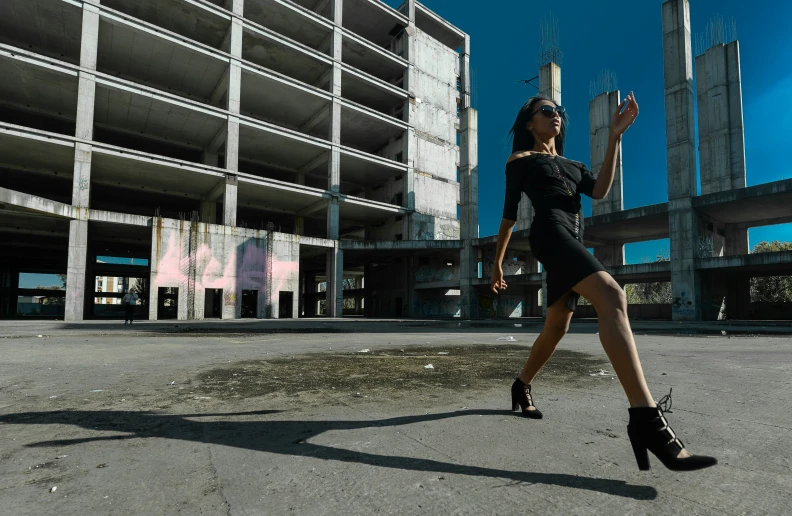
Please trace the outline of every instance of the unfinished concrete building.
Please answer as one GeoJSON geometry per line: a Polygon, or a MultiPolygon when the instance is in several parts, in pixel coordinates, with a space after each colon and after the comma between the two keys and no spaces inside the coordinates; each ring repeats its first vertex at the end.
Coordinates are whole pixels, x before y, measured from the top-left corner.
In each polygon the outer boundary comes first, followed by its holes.
{"type": "Polygon", "coordinates": [[[414,296],[412,282],[425,260],[452,263],[458,282],[460,222],[477,227],[476,118],[469,102],[469,36],[413,0],[395,10],[376,0],[10,0],[0,3],[0,233],[0,317],[16,316],[19,299],[49,299],[47,314],[73,320],[121,314],[106,308],[130,287],[141,293],[138,317],[184,319],[257,317],[264,318],[351,314],[410,315],[422,299],[460,299],[434,288],[414,296]],[[20,287],[20,274],[61,274],[65,289],[20,287]],[[453,241],[448,256],[433,241],[453,241]],[[430,259],[420,254],[436,248],[430,259]]]}
{"type": "MultiPolygon", "coordinates": [[[[541,317],[544,278],[527,240],[533,211],[526,198],[521,202],[519,220],[503,266],[510,290],[497,298],[488,291],[497,237],[478,235],[477,113],[470,104],[469,36],[413,0],[395,10],[376,0],[8,0],[0,4],[0,212],[0,317],[41,315],[72,320],[123,316],[119,298],[131,287],[142,294],[137,316],[150,319],[270,318],[356,315],[374,317],[541,317]],[[22,274],[58,274],[65,287],[20,285],[22,274]]],[[[624,210],[621,156],[610,196],[593,203],[593,215],[585,221],[587,243],[620,284],[670,282],[674,296],[668,305],[630,305],[630,316],[682,320],[792,318],[789,305],[750,304],[750,277],[792,274],[792,252],[749,254],[747,228],[792,222],[792,179],[747,187],[738,42],[713,37],[693,61],[688,0],[669,0],[662,5],[666,115],[668,202],[624,210]],[[625,264],[624,244],[670,238],[671,258],[669,262],[625,264]],[[699,143],[694,134],[694,99],[698,99],[699,143]],[[697,191],[697,154],[701,165],[701,196],[697,191]]],[[[591,169],[597,172],[604,158],[610,116],[621,99],[616,87],[603,86],[590,101],[591,169]]],[[[539,64],[539,92],[561,102],[561,64],[554,21],[542,29],[546,36],[539,64]]],[[[579,306],[577,317],[596,316],[591,306],[579,306]]]]}

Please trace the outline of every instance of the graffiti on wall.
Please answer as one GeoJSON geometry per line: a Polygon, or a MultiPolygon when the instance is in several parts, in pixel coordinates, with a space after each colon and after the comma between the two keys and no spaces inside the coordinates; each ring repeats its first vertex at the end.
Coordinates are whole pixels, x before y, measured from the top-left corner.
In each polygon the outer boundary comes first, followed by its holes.
{"type": "Polygon", "coordinates": [[[688,298],[687,294],[684,290],[679,297],[678,295],[672,299],[672,311],[674,314],[685,315],[695,315],[695,305],[692,299],[688,298]]]}

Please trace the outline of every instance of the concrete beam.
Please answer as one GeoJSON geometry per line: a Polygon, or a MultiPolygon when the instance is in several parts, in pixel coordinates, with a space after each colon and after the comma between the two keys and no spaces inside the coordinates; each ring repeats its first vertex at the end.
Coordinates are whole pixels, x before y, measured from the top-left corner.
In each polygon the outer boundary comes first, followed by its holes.
{"type": "Polygon", "coordinates": [[[321,109],[316,113],[306,122],[299,128],[300,132],[307,133],[311,131],[317,125],[327,119],[330,114],[331,110],[331,106],[326,106],[321,109]]]}

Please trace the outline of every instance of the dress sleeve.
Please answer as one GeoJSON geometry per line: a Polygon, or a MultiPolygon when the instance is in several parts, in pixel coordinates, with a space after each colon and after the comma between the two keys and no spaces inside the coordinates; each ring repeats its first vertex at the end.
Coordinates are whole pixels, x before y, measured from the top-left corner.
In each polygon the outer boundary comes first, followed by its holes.
{"type": "Polygon", "coordinates": [[[593,198],[593,192],[597,179],[591,171],[587,168],[585,164],[581,164],[580,170],[581,172],[581,180],[577,187],[578,192],[586,195],[593,198]]]}
{"type": "Polygon", "coordinates": [[[512,169],[506,171],[506,187],[503,214],[502,216],[504,219],[516,221],[518,217],[518,207],[522,193],[520,186],[521,175],[518,170],[512,169]]]}

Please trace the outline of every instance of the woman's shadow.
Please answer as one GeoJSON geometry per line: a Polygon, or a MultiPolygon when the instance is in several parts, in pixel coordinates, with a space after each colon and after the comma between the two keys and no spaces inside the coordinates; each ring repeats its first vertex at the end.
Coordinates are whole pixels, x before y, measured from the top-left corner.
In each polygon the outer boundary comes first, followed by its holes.
{"type": "Polygon", "coordinates": [[[641,500],[655,499],[658,493],[653,487],[629,484],[623,481],[595,478],[571,474],[513,471],[444,462],[421,458],[373,454],[310,443],[309,439],[329,430],[351,430],[364,428],[397,426],[474,415],[495,415],[503,417],[504,412],[496,410],[464,410],[442,413],[360,421],[303,421],[281,420],[246,421],[202,421],[189,418],[259,416],[282,412],[265,410],[237,413],[215,414],[183,414],[177,415],[127,411],[74,411],[32,412],[0,415],[0,423],[32,425],[48,424],[75,425],[90,430],[124,432],[130,435],[89,437],[76,439],[47,441],[29,444],[28,447],[51,447],[93,442],[155,437],[215,444],[278,454],[308,457],[397,469],[500,478],[531,484],[546,484],[594,491],[641,500]]]}

